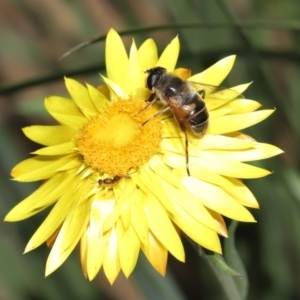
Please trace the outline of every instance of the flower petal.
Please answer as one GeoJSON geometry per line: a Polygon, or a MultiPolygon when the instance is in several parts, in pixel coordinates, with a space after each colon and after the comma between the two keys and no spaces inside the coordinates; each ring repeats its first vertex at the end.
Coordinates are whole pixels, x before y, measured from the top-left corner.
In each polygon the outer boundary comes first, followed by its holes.
{"type": "Polygon", "coordinates": [[[75,146],[73,142],[68,142],[66,143],[42,148],[31,153],[31,154],[42,155],[60,155],[73,153],[74,151],[75,146]]]}
{"type": "Polygon", "coordinates": [[[115,30],[111,29],[110,30],[107,35],[106,42],[106,47],[105,51],[106,55],[106,60],[105,58],[106,63],[107,77],[112,81],[122,88],[126,87],[125,86],[126,78],[128,70],[128,57],[123,42],[121,38],[115,30]]]}
{"type": "Polygon", "coordinates": [[[103,76],[101,76],[103,80],[108,87],[111,93],[111,99],[112,101],[116,101],[118,99],[129,99],[129,95],[126,93],[124,89],[123,89],[118,85],[114,82],[107,78],[103,76]]]}
{"type": "Polygon", "coordinates": [[[220,214],[208,208],[207,209],[212,216],[216,222],[218,226],[218,234],[224,237],[228,237],[228,233],[225,221],[224,220],[220,214]]]}
{"type": "Polygon", "coordinates": [[[230,186],[223,187],[226,192],[235,198],[235,200],[239,202],[242,205],[248,207],[255,208],[259,208],[259,205],[256,199],[250,190],[245,186],[241,180],[234,178],[226,178],[234,184],[234,187],[230,186]]]}
{"type": "Polygon", "coordinates": [[[67,258],[73,250],[77,244],[81,237],[84,231],[87,226],[89,219],[90,202],[85,197],[87,192],[90,188],[90,182],[86,181],[84,185],[73,194],[73,199],[78,200],[73,202],[73,206],[64,222],[51,251],[47,260],[46,267],[46,276],[47,276],[58,268],[67,258]]]}
{"type": "Polygon", "coordinates": [[[179,213],[173,216],[172,217],[174,223],[193,240],[200,245],[210,250],[218,253],[222,253],[220,242],[218,236],[216,232],[208,228],[195,219],[190,217],[184,210],[179,210],[179,213]]]}
{"type": "Polygon", "coordinates": [[[153,235],[151,231],[149,231],[148,236],[149,243],[147,244],[150,246],[146,246],[142,244],[141,243],[141,248],[145,255],[148,260],[157,272],[163,276],[165,276],[168,255],[168,251],[167,250],[159,240],[153,235]]]}
{"type": "Polygon", "coordinates": [[[76,104],[80,109],[85,116],[89,119],[95,116],[96,114],[96,110],[94,105],[90,98],[87,88],[85,87],[77,81],[72,79],[66,78],[65,77],[65,81],[66,87],[70,95],[76,104]]]}
{"type": "Polygon", "coordinates": [[[149,229],[148,226],[148,222],[143,209],[142,205],[137,197],[137,193],[135,193],[136,197],[132,204],[130,205],[131,211],[131,223],[140,241],[146,246],[148,246],[148,240],[147,238],[149,229]]]}
{"type": "Polygon", "coordinates": [[[102,114],[107,106],[108,105],[110,105],[110,101],[106,98],[106,96],[99,91],[100,90],[96,88],[88,84],[87,83],[87,87],[90,98],[93,103],[94,106],[98,113],[102,114]]]}
{"type": "Polygon", "coordinates": [[[261,107],[260,103],[256,101],[245,99],[238,99],[229,102],[218,109],[213,111],[210,111],[209,115],[210,119],[215,119],[213,118],[219,117],[226,114],[239,114],[251,112],[256,110],[261,107]],[[225,111],[222,114],[221,111],[225,111]]]}
{"type": "Polygon", "coordinates": [[[210,151],[218,149],[223,150],[244,150],[253,148],[256,144],[257,143],[253,140],[248,140],[231,137],[226,136],[222,135],[214,135],[206,134],[200,139],[192,140],[191,143],[191,149],[193,150],[199,148],[202,150],[210,150],[210,151]]]}
{"type": "Polygon", "coordinates": [[[193,177],[188,176],[183,179],[183,182],[190,192],[197,198],[201,200],[204,205],[212,210],[221,214],[229,218],[244,222],[255,222],[253,217],[248,210],[241,205],[221,188],[217,186],[205,182],[193,177]],[[198,192],[201,191],[201,193],[198,192]]]}
{"type": "Polygon", "coordinates": [[[84,116],[81,111],[76,105],[74,102],[68,99],[60,97],[50,97],[45,99],[45,104],[47,111],[51,114],[53,118],[57,120],[60,124],[69,126],[76,129],[80,129],[87,121],[87,120],[84,116]]]}
{"type": "Polygon", "coordinates": [[[180,46],[178,37],[176,36],[171,42],[165,49],[158,60],[156,64],[156,66],[158,66],[166,68],[168,72],[172,72],[175,68],[179,54],[179,50],[180,46]]]}
{"type": "Polygon", "coordinates": [[[222,116],[218,118],[211,120],[207,129],[207,133],[214,134],[221,134],[228,133],[240,130],[254,125],[260,122],[270,116],[275,110],[262,110],[254,112],[239,114],[222,116]]]}
{"type": "Polygon", "coordinates": [[[131,273],[136,265],[139,253],[140,247],[140,241],[137,235],[132,226],[130,226],[124,233],[123,237],[122,237],[119,249],[119,253],[121,268],[125,276],[128,278],[131,273]]]}
{"type": "Polygon", "coordinates": [[[194,75],[188,79],[188,81],[192,81],[202,83],[218,86],[227,76],[231,70],[233,66],[236,57],[235,55],[231,55],[222,59],[204,71],[200,73],[194,75]]]}
{"type": "Polygon", "coordinates": [[[100,269],[103,263],[107,250],[108,243],[110,238],[111,230],[104,232],[103,228],[103,224],[105,219],[108,214],[110,214],[114,206],[114,200],[105,199],[104,201],[99,200],[95,199],[92,203],[90,214],[89,226],[87,230],[87,250],[86,267],[89,280],[91,280],[96,276],[100,269]]]}
{"type": "Polygon", "coordinates": [[[133,180],[135,180],[138,186],[146,192],[150,192],[151,194],[155,195],[158,200],[159,200],[166,210],[170,213],[175,213],[176,211],[170,199],[165,193],[164,189],[162,188],[158,179],[157,178],[156,174],[151,170],[149,168],[146,164],[140,168],[138,176],[137,175],[133,175],[133,180]]]}
{"type": "Polygon", "coordinates": [[[60,196],[71,188],[74,181],[74,176],[69,173],[58,173],[57,175],[52,177],[44,183],[35,191],[26,198],[12,209],[5,217],[5,221],[17,221],[25,219],[39,212],[54,203],[60,196]]]}
{"type": "Polygon", "coordinates": [[[191,163],[195,163],[219,174],[224,175],[229,177],[240,178],[256,178],[263,177],[270,174],[271,172],[264,169],[243,163],[233,160],[228,159],[224,159],[216,155],[211,154],[207,153],[203,153],[203,157],[196,158],[192,157],[190,160],[191,163]]]}
{"type": "Polygon", "coordinates": [[[66,218],[69,213],[70,208],[72,204],[69,197],[72,197],[74,192],[73,189],[69,189],[62,197],[60,197],[56,204],[52,209],[47,217],[40,226],[31,238],[27,244],[24,252],[26,253],[36,248],[46,241],[61,225],[66,218]]]}
{"type": "Polygon", "coordinates": [[[11,172],[11,174],[14,178],[14,180],[26,182],[35,181],[46,179],[54,175],[56,171],[58,171],[61,167],[66,166],[68,162],[76,163],[74,165],[81,165],[80,159],[75,153],[70,155],[54,156],[36,156],[23,161],[16,165],[11,172]]]}
{"type": "Polygon", "coordinates": [[[70,127],[58,125],[59,126],[40,126],[36,125],[38,126],[29,126],[22,129],[24,133],[28,138],[37,143],[47,146],[51,146],[68,142],[73,139],[77,132],[76,130],[70,127]]]}
{"type": "Polygon", "coordinates": [[[180,239],[166,212],[161,205],[156,199],[155,197],[150,194],[146,194],[148,195],[144,195],[144,208],[148,221],[149,227],[151,231],[157,238],[168,250],[174,257],[181,261],[185,261],[185,256],[183,247],[180,239]]]}
{"type": "MultiPolygon", "coordinates": [[[[202,157],[190,157],[190,166],[196,165],[193,167],[201,166],[209,170],[218,174],[230,177],[239,178],[256,178],[263,177],[270,174],[271,172],[264,169],[253,166],[243,163],[232,160],[219,158],[218,156],[203,152],[202,157]]],[[[165,163],[171,167],[182,171],[186,171],[186,164],[185,157],[179,155],[175,155],[168,154],[163,157],[165,163]]]]}
{"type": "Polygon", "coordinates": [[[181,214],[178,210],[178,206],[179,207],[189,214],[191,218],[198,220],[205,226],[211,229],[216,231],[217,229],[215,221],[213,219],[201,202],[196,199],[187,189],[184,189],[185,186],[181,184],[182,187],[180,189],[176,188],[167,182],[161,180],[161,184],[165,190],[170,199],[172,199],[176,208],[176,214],[173,215],[181,214]]]}
{"type": "Polygon", "coordinates": [[[111,231],[111,232],[107,247],[106,255],[103,262],[103,269],[107,278],[112,285],[121,270],[120,260],[119,259],[118,252],[118,248],[120,247],[118,238],[117,234],[117,230],[114,226],[111,231]]]}
{"type": "Polygon", "coordinates": [[[149,69],[154,67],[157,62],[158,58],[157,49],[156,45],[153,39],[148,39],[139,47],[138,52],[139,63],[141,71],[144,72],[149,69]]]}
{"type": "Polygon", "coordinates": [[[282,153],[283,153],[283,151],[277,147],[269,144],[257,143],[252,149],[240,150],[230,150],[222,149],[210,150],[209,152],[221,157],[229,159],[233,159],[233,160],[246,162],[247,161],[252,161],[264,159],[278,155],[282,153]]]}
{"type": "Polygon", "coordinates": [[[125,87],[126,94],[130,94],[134,97],[141,98],[145,94],[146,90],[144,82],[144,76],[143,72],[140,68],[138,54],[136,46],[134,42],[135,41],[133,41],[131,46],[129,59],[129,63],[127,79],[125,87]]]}

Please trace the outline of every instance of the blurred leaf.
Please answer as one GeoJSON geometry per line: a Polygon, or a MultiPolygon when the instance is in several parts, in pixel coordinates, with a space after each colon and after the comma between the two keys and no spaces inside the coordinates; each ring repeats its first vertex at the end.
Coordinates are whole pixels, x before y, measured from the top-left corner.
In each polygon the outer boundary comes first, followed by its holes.
{"type": "Polygon", "coordinates": [[[221,286],[225,294],[229,300],[240,300],[244,299],[241,294],[233,276],[240,276],[240,274],[228,266],[224,260],[221,255],[208,251],[204,250],[199,247],[199,253],[204,259],[206,261],[212,272],[221,286]]]}
{"type": "Polygon", "coordinates": [[[246,272],[245,267],[241,259],[239,254],[236,249],[235,244],[235,232],[238,224],[235,220],[230,223],[229,230],[229,238],[224,240],[224,256],[226,260],[230,265],[232,267],[239,272],[239,278],[233,278],[238,289],[240,293],[242,299],[246,299],[248,291],[248,277],[246,272]]]}
{"type": "Polygon", "coordinates": [[[230,267],[228,266],[223,257],[223,256],[217,253],[204,251],[206,256],[210,261],[215,268],[223,273],[227,275],[240,277],[240,274],[236,271],[230,267]]]}

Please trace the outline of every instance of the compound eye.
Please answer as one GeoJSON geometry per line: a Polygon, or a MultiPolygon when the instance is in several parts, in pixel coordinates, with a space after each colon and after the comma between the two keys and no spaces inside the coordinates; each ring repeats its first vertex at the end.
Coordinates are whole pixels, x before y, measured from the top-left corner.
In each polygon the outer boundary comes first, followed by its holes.
{"type": "Polygon", "coordinates": [[[160,76],[161,75],[154,71],[150,72],[148,77],[147,80],[146,84],[148,89],[151,90],[152,90],[154,86],[155,87],[158,80],[160,76]]]}

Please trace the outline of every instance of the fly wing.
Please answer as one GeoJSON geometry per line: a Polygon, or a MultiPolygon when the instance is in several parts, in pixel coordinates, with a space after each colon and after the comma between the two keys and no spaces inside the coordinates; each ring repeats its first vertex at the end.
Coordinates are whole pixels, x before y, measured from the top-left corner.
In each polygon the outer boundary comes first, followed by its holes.
{"type": "Polygon", "coordinates": [[[194,92],[196,92],[203,98],[206,103],[209,110],[212,110],[219,107],[224,105],[233,100],[240,99],[244,99],[244,96],[238,92],[232,89],[223,87],[206,84],[202,83],[194,82],[190,81],[189,84],[191,88],[194,92]]]}
{"type": "Polygon", "coordinates": [[[187,125],[185,121],[186,116],[193,110],[188,106],[183,107],[180,103],[182,100],[175,97],[171,97],[165,99],[179,125],[182,130],[186,130],[187,129],[187,125]]]}
{"type": "Polygon", "coordinates": [[[197,111],[193,116],[189,117],[192,113],[194,111],[195,107],[191,105],[180,105],[181,98],[179,102],[174,96],[169,98],[165,98],[172,112],[182,131],[189,131],[193,135],[198,137],[203,135],[207,128],[208,122],[208,116],[205,106],[203,110],[197,111]]]}

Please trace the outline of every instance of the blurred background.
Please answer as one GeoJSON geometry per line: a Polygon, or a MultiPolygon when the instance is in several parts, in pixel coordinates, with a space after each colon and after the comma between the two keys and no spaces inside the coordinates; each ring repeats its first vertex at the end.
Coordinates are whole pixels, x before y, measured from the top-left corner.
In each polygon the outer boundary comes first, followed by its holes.
{"type": "MultiPolygon", "coordinates": [[[[249,286],[247,299],[273,300],[288,299],[300,299],[300,178],[299,174],[300,130],[300,17],[299,2],[290,0],[172,0],[116,0],[78,1],[56,0],[47,1],[27,0],[0,0],[0,139],[0,212],[2,220],[10,209],[33,191],[39,184],[18,183],[10,181],[10,171],[15,164],[28,157],[30,152],[40,147],[24,137],[21,127],[39,124],[55,124],[44,109],[43,98],[52,95],[67,96],[63,81],[63,75],[96,85],[100,84],[99,73],[105,74],[104,61],[104,42],[98,43],[80,50],[60,61],[59,57],[73,46],[99,35],[104,36],[111,27],[120,32],[129,29],[133,30],[130,34],[123,37],[128,46],[133,36],[138,46],[145,38],[154,37],[160,52],[176,34],[180,35],[181,51],[178,66],[190,68],[198,72],[229,54],[238,54],[236,64],[223,86],[231,86],[254,81],[245,94],[248,99],[258,100],[266,108],[276,107],[276,112],[264,122],[245,131],[259,141],[277,145],[286,153],[258,164],[274,172],[268,177],[246,182],[260,202],[260,210],[252,212],[257,220],[257,224],[239,224],[235,236],[236,246],[248,274],[249,286]],[[134,30],[149,26],[159,26],[151,30],[134,30]],[[197,23],[190,27],[181,25],[188,22],[197,23]],[[160,29],[159,25],[170,25],[160,29]]],[[[187,262],[183,264],[170,257],[166,279],[155,273],[141,254],[137,268],[128,280],[120,276],[112,287],[101,273],[93,282],[88,282],[82,275],[79,259],[79,253],[75,251],[59,270],[44,279],[45,264],[49,250],[45,245],[23,256],[25,245],[45,217],[46,212],[19,223],[3,223],[0,227],[0,299],[6,300],[17,299],[87,299],[122,300],[173,299],[177,300],[220,299],[239,299],[224,294],[221,286],[205,262],[186,241],[187,262]]]]}

